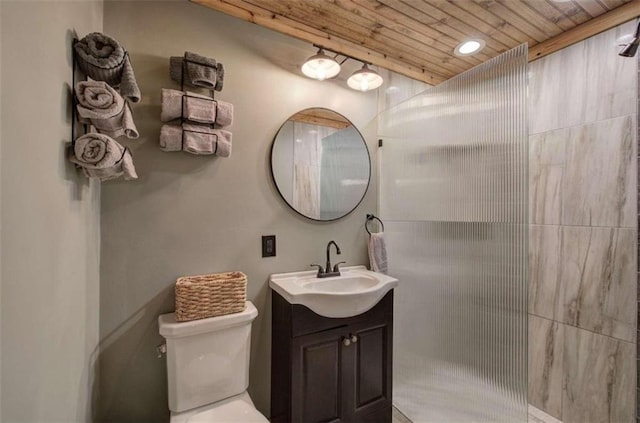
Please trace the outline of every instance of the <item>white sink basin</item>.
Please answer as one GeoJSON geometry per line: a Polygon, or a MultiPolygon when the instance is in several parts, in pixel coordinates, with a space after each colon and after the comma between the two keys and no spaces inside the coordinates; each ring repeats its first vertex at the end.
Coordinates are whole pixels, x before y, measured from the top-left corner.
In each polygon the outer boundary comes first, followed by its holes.
{"type": "Polygon", "coordinates": [[[277,292],[290,303],[303,305],[320,315],[333,318],[341,318],[354,316],[362,313],[370,309],[379,302],[386,293],[398,285],[398,279],[379,273],[367,270],[364,266],[341,267],[341,276],[325,278],[316,278],[316,270],[276,274],[270,276],[270,287],[277,292]]]}

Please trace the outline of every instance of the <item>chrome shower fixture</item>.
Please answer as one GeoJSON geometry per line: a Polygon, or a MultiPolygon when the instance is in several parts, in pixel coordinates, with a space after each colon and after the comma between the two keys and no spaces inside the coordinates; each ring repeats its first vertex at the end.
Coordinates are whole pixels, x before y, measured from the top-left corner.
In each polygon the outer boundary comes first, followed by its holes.
{"type": "Polygon", "coordinates": [[[639,21],[635,34],[630,43],[625,45],[624,47],[619,53],[620,56],[629,57],[634,57],[637,51],[640,44],[640,23],[639,21]]]}

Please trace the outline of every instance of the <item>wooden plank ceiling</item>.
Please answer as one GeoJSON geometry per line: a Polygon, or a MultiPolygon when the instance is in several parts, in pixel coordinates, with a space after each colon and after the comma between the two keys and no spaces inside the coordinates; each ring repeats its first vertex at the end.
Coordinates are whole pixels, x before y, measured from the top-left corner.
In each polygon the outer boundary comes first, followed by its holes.
{"type": "Polygon", "coordinates": [[[344,129],[352,126],[351,122],[341,115],[328,109],[318,108],[314,108],[310,109],[307,109],[297,113],[290,117],[289,120],[299,122],[324,126],[339,129],[344,129]]]}
{"type": "Polygon", "coordinates": [[[431,84],[439,83],[522,43],[528,43],[532,60],[640,15],[640,0],[191,0],[208,7],[352,57],[431,84]],[[472,56],[460,57],[453,55],[454,47],[468,38],[482,38],[486,43],[484,50],[472,56]]]}

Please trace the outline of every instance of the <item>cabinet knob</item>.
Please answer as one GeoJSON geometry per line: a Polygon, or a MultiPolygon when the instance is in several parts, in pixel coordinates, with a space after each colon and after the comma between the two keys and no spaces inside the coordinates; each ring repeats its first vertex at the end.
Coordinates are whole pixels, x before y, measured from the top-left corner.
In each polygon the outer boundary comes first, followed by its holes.
{"type": "Polygon", "coordinates": [[[352,341],[348,338],[347,337],[343,338],[343,345],[347,347],[350,346],[351,342],[352,341]]]}
{"type": "Polygon", "coordinates": [[[351,335],[351,338],[350,339],[352,343],[356,343],[358,341],[358,337],[355,335],[351,335]]]}

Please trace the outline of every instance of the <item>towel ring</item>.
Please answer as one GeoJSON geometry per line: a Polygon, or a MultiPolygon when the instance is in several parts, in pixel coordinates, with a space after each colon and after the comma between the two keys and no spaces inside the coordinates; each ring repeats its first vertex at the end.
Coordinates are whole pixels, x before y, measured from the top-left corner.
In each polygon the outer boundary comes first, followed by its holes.
{"type": "Polygon", "coordinates": [[[371,233],[368,227],[368,223],[372,220],[376,220],[380,223],[383,233],[384,231],[384,226],[383,222],[379,218],[372,214],[367,214],[366,217],[365,228],[368,234],[371,235],[371,233]]]}

